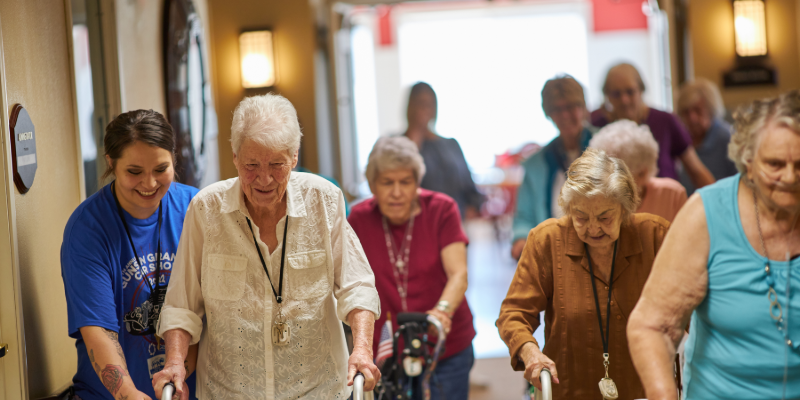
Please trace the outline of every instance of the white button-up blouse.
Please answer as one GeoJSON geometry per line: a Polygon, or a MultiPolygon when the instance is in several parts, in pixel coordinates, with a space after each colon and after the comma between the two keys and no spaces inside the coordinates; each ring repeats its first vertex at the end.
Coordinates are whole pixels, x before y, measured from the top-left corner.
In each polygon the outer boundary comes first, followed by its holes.
{"type": "MultiPolygon", "coordinates": [[[[262,265],[246,220],[249,216],[238,177],[205,187],[193,200],[187,211],[184,226],[158,327],[158,335],[179,327],[192,335],[192,344],[200,343],[197,365],[197,397],[202,400],[213,399],[347,399],[351,390],[346,384],[348,352],[341,323],[353,309],[369,310],[379,317],[380,303],[372,271],[359,241],[346,219],[344,198],[340,190],[326,180],[311,174],[292,172],[286,192],[289,219],[283,293],[283,313],[291,328],[290,344],[273,347],[270,328],[277,317],[277,303],[262,265]]],[[[253,223],[253,229],[274,285],[278,291],[284,222],[283,218],[277,225],[278,249],[269,249],[260,239],[259,228],[253,223]]]]}

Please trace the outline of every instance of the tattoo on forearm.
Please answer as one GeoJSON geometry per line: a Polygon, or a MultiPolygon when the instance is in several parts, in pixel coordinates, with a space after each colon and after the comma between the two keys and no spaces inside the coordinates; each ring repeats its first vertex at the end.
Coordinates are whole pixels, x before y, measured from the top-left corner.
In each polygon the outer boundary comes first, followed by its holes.
{"type": "Polygon", "coordinates": [[[126,359],[124,353],[124,352],[119,342],[117,333],[109,330],[107,329],[103,329],[104,332],[108,337],[114,344],[117,351],[117,353],[121,358],[125,366],[127,363],[126,359]]]}
{"type": "Polygon", "coordinates": [[[108,364],[101,372],[100,376],[104,385],[111,394],[115,396],[121,387],[125,376],[129,375],[123,366],[108,364]]]}

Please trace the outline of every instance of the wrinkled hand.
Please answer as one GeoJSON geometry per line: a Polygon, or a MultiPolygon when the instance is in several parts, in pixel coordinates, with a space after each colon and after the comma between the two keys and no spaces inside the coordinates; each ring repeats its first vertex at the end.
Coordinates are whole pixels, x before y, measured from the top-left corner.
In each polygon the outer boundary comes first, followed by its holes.
{"type": "MultiPolygon", "coordinates": [[[[452,325],[452,321],[450,316],[440,310],[436,309],[431,309],[425,313],[433,316],[440,321],[446,337],[448,335],[451,329],[452,325]]],[[[437,332],[436,328],[433,324],[429,324],[429,335],[436,336],[437,332]]]]}
{"type": "Polygon", "coordinates": [[[185,382],[186,374],[186,368],[183,362],[170,362],[168,361],[164,369],[154,375],[152,383],[157,399],[161,399],[163,387],[169,382],[173,382],[175,386],[175,393],[172,399],[188,400],[189,396],[189,390],[188,386],[185,382]]]}
{"type": "Polygon", "coordinates": [[[357,372],[361,372],[365,377],[364,388],[364,392],[372,391],[381,377],[380,371],[373,362],[372,353],[372,349],[367,349],[360,346],[356,346],[349,358],[348,363],[348,368],[347,385],[352,386],[354,382],[354,378],[357,372]]]}
{"type": "Polygon", "coordinates": [[[539,390],[543,390],[539,377],[543,368],[548,368],[555,383],[559,383],[557,375],[558,376],[555,363],[540,351],[537,345],[532,342],[524,344],[519,353],[519,355],[525,365],[525,369],[524,378],[539,390]]]}

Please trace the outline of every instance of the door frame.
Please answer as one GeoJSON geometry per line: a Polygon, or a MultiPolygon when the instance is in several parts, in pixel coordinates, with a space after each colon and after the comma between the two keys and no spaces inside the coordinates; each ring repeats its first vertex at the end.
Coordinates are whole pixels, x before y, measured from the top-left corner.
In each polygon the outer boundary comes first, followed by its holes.
{"type": "Polygon", "coordinates": [[[10,142],[9,112],[12,105],[8,104],[2,31],[2,25],[0,25],[0,117],[3,121],[0,125],[0,161],[2,161],[2,175],[0,175],[0,343],[7,343],[9,347],[8,352],[0,361],[0,398],[9,399],[28,399],[27,366],[20,280],[16,222],[15,189],[13,182],[12,157],[10,142]]]}

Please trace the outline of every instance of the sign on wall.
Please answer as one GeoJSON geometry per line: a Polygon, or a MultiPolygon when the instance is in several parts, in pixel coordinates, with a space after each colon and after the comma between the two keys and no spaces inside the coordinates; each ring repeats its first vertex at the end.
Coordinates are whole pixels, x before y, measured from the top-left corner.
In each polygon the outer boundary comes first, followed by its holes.
{"type": "Polygon", "coordinates": [[[35,129],[32,121],[26,109],[18,103],[13,107],[9,123],[11,136],[12,161],[14,181],[20,193],[24,194],[28,192],[32,186],[37,168],[37,159],[35,137],[35,129]]]}

